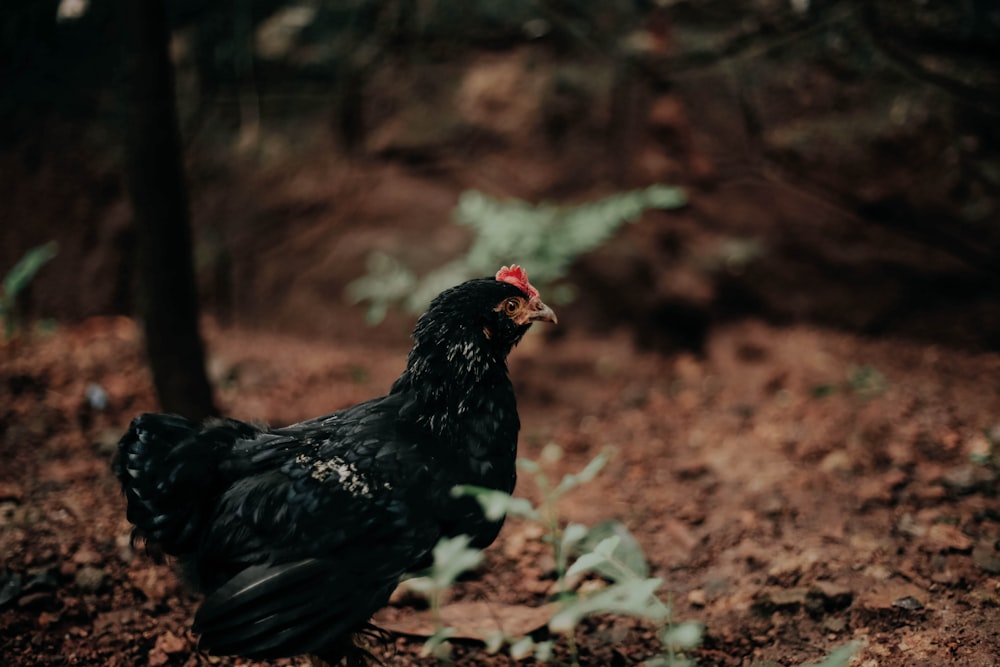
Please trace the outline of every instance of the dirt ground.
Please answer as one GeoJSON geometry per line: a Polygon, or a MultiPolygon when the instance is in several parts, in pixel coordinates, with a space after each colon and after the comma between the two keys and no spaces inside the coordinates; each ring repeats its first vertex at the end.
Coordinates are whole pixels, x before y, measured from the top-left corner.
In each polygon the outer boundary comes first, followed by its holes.
{"type": "MultiPolygon", "coordinates": [[[[564,501],[563,519],[591,524],[607,519],[621,519],[638,538],[674,607],[674,620],[704,622],[706,639],[692,655],[699,665],[799,664],[813,662],[852,639],[864,641],[854,665],[1000,665],[1000,520],[995,467],[975,462],[1000,435],[1000,354],[972,354],[897,340],[875,340],[803,326],[777,328],[750,319],[712,331],[703,356],[641,352],[624,333],[584,334],[563,320],[559,337],[532,335],[511,355],[522,420],[521,456],[537,459],[546,443],[559,443],[566,453],[549,472],[575,471],[606,446],[615,452],[604,472],[564,501]]],[[[169,569],[129,546],[129,528],[109,464],[116,440],[133,414],[156,407],[137,329],[130,319],[106,317],[0,347],[0,554],[0,663],[7,665],[247,665],[249,661],[200,655],[188,627],[197,601],[169,569]]],[[[319,342],[209,326],[210,371],[226,414],[282,424],[328,412],[384,392],[404,363],[406,347],[356,339],[319,342]]],[[[534,525],[511,519],[476,574],[457,584],[449,599],[540,607],[552,591],[552,563],[534,525]]],[[[634,665],[657,654],[655,627],[620,617],[604,616],[587,621],[577,634],[583,665],[634,665]]],[[[420,639],[400,638],[376,651],[388,665],[419,664],[420,639]]],[[[457,644],[457,664],[511,664],[509,656],[489,656],[475,643],[457,644]]],[[[385,617],[398,619],[420,613],[405,595],[385,617]]],[[[534,498],[538,490],[524,477],[516,493],[534,498]]]]}

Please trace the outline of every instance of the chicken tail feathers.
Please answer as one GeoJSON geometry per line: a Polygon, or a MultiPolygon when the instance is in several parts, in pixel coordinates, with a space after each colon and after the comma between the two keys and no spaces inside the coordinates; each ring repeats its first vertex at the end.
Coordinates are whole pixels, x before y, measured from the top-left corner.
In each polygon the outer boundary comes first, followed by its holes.
{"type": "Polygon", "coordinates": [[[398,580],[398,576],[346,571],[331,561],[313,558],[289,563],[252,565],[206,597],[196,615],[193,630],[200,635],[199,648],[215,654],[235,654],[258,659],[267,659],[302,654],[315,654],[332,665],[346,664],[350,667],[369,664],[373,659],[366,645],[387,638],[387,634],[367,622],[371,614],[386,603],[398,580]]]}
{"type": "Polygon", "coordinates": [[[229,421],[203,426],[177,415],[147,414],[136,417],[119,443],[113,469],[121,484],[127,501],[127,518],[135,527],[131,540],[144,539],[150,552],[180,555],[191,550],[204,519],[203,514],[211,505],[204,500],[215,493],[220,483],[219,463],[237,439],[253,435],[256,431],[250,425],[239,422],[229,421]]]}

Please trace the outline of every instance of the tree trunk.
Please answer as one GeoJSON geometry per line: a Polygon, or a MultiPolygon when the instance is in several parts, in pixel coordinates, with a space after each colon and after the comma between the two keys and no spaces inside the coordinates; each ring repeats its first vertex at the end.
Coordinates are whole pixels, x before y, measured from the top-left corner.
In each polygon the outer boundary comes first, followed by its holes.
{"type": "Polygon", "coordinates": [[[137,307],[144,324],[147,352],[161,409],[199,420],[217,413],[205,371],[205,355],[198,328],[198,307],[193,268],[191,235],[186,188],[183,173],[172,69],[169,57],[169,37],[163,0],[123,0],[127,111],[126,176],[133,209],[138,277],[137,307]]]}

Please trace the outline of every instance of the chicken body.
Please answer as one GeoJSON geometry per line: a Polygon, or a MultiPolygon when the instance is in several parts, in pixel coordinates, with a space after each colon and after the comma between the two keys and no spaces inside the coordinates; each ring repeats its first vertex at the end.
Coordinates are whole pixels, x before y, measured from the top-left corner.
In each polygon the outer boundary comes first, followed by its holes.
{"type": "Polygon", "coordinates": [[[439,537],[468,533],[477,547],[493,542],[502,524],[486,520],[474,500],[451,496],[455,484],[474,484],[511,493],[515,483],[515,461],[519,421],[505,357],[534,321],[556,321],[518,267],[503,268],[496,278],[468,281],[439,295],[417,323],[406,369],[387,395],[326,416],[283,428],[269,429],[233,420],[217,420],[201,426],[174,415],[144,414],[136,418],[120,442],[116,469],[128,503],[128,518],[151,547],[179,558],[188,577],[207,594],[193,623],[203,649],[213,653],[270,658],[312,653],[332,663],[361,659],[352,638],[387,601],[401,575],[425,562],[439,537]]]}

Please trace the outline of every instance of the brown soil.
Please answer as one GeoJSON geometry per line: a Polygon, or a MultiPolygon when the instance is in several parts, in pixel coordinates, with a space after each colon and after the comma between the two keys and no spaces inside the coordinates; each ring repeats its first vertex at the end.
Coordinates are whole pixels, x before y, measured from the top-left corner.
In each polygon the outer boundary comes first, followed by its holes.
{"type": "MultiPolygon", "coordinates": [[[[705,623],[706,639],[693,656],[700,665],[798,664],[815,661],[852,639],[865,641],[855,665],[996,665],[1000,649],[1000,521],[995,468],[970,462],[970,456],[989,452],[988,430],[1000,424],[1000,357],[895,340],[875,340],[803,326],[780,328],[750,320],[712,330],[703,357],[638,352],[628,336],[581,334],[566,320],[561,338],[532,335],[512,356],[511,369],[522,408],[521,456],[536,459],[546,443],[559,443],[566,453],[550,472],[575,471],[608,445],[616,452],[602,475],[567,498],[562,509],[565,520],[592,524],[611,517],[625,522],[641,543],[674,606],[674,620],[705,623]]],[[[248,661],[200,655],[188,627],[198,599],[181,585],[171,569],[130,548],[122,500],[108,467],[114,443],[133,414],[156,407],[136,328],[128,319],[95,319],[0,348],[0,553],[5,554],[0,589],[14,592],[0,609],[0,663],[14,665],[246,665],[248,661]],[[107,408],[94,410],[85,397],[92,382],[107,392],[107,408]]],[[[364,329],[353,339],[317,342],[207,326],[211,370],[224,411],[234,416],[287,423],[340,408],[384,391],[404,363],[406,342],[366,342],[364,329]]],[[[533,525],[512,519],[475,575],[457,585],[451,599],[539,606],[552,590],[551,563],[533,525]]],[[[605,616],[587,621],[577,633],[583,665],[636,664],[658,653],[654,627],[619,617],[605,616]]],[[[402,638],[377,651],[389,665],[417,664],[421,640],[402,638]]],[[[456,645],[458,664],[511,664],[505,655],[489,656],[475,643],[456,645]]],[[[405,596],[390,613],[397,618],[418,613],[405,596]]],[[[533,498],[537,491],[525,477],[517,492],[533,498]]]]}

